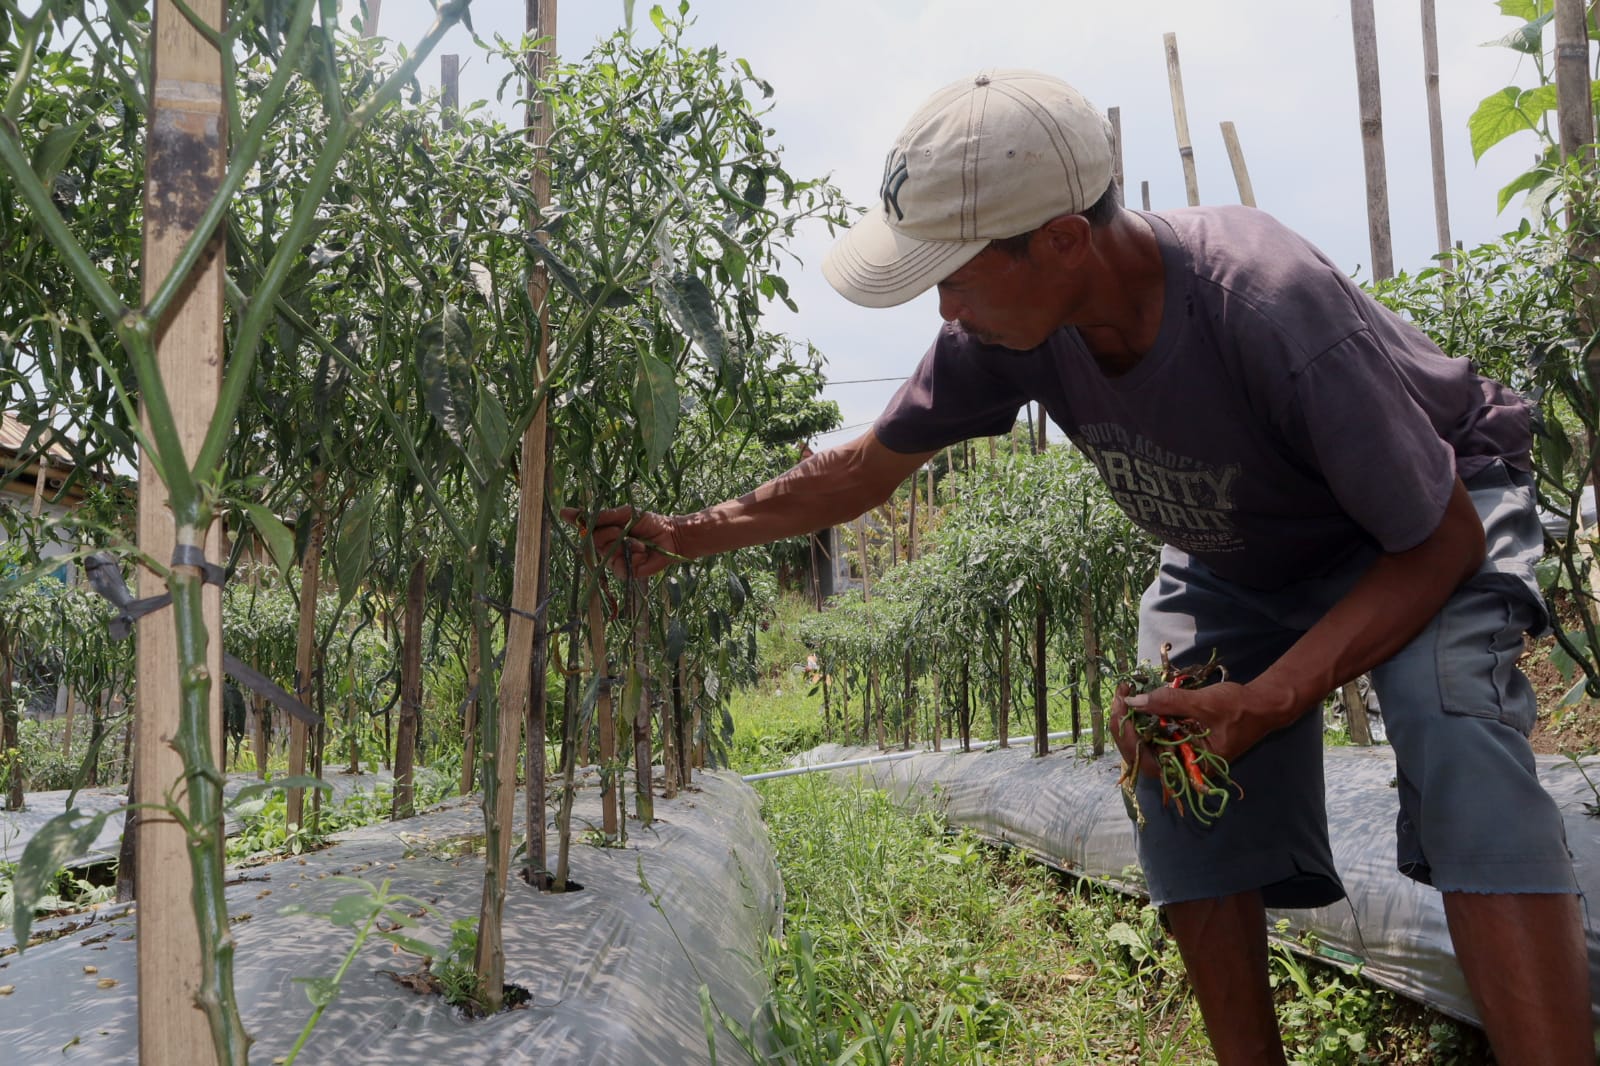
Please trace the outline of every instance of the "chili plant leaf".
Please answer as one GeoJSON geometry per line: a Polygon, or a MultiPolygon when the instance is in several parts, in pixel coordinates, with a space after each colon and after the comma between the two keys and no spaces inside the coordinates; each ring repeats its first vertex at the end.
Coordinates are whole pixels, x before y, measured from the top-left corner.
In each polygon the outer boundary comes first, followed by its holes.
{"type": "Polygon", "coordinates": [[[470,361],[472,346],[471,328],[464,315],[453,304],[446,304],[440,319],[425,326],[419,337],[416,355],[427,409],[459,448],[464,446],[464,435],[471,422],[473,407],[473,394],[470,361]]]}
{"type": "Polygon", "coordinates": [[[325,1008],[336,998],[339,986],[337,981],[330,977],[297,977],[292,979],[303,986],[311,1005],[315,1008],[325,1008]]]}
{"type": "Polygon", "coordinates": [[[679,391],[671,365],[641,352],[633,393],[633,410],[643,441],[649,470],[655,470],[670,449],[677,427],[680,409],[679,391]]]}
{"type": "Polygon", "coordinates": [[[669,316],[682,334],[698,347],[720,376],[727,353],[727,342],[717,316],[715,300],[703,281],[698,276],[679,270],[670,274],[657,273],[652,278],[654,292],[669,316]]]}
{"type": "Polygon", "coordinates": [[[478,439],[484,455],[485,473],[504,462],[510,434],[509,426],[503,405],[493,391],[480,381],[475,414],[475,425],[478,439]]]}
{"type": "Polygon", "coordinates": [[[267,507],[251,501],[240,501],[240,505],[258,534],[265,543],[271,556],[283,573],[287,574],[295,559],[295,544],[294,535],[267,507]]]}
{"type": "Polygon", "coordinates": [[[372,543],[371,522],[377,493],[369,492],[358,497],[345,511],[334,545],[334,573],[340,588],[340,610],[353,597],[370,566],[372,543]]]}
{"type": "Polygon", "coordinates": [[[372,914],[375,905],[372,893],[367,891],[359,891],[342,896],[334,901],[329,910],[329,920],[335,925],[353,927],[363,922],[372,914]]]}
{"type": "Polygon", "coordinates": [[[332,786],[324,780],[310,775],[295,775],[273,780],[253,783],[242,788],[228,802],[226,806],[230,808],[236,808],[261,796],[280,790],[313,788],[332,793],[332,786]]]}
{"type": "Polygon", "coordinates": [[[43,138],[35,148],[32,159],[32,167],[41,184],[49,187],[68,159],[90,120],[86,117],[68,125],[57,128],[43,138]]]}
{"type": "Polygon", "coordinates": [[[668,625],[665,646],[665,656],[668,662],[674,662],[681,658],[686,647],[687,641],[687,631],[681,619],[673,618],[668,625]]]}
{"type": "Polygon", "coordinates": [[[587,302],[591,302],[586,294],[584,286],[575,273],[547,244],[536,235],[531,235],[525,238],[525,248],[544,264],[554,279],[572,295],[587,302]]]}
{"type": "Polygon", "coordinates": [[[49,820],[28,842],[14,871],[12,883],[13,930],[19,954],[26,949],[34,911],[39,902],[47,895],[58,871],[70,860],[86,852],[93,844],[109,815],[122,812],[122,808],[91,814],[78,808],[71,808],[49,820]]]}

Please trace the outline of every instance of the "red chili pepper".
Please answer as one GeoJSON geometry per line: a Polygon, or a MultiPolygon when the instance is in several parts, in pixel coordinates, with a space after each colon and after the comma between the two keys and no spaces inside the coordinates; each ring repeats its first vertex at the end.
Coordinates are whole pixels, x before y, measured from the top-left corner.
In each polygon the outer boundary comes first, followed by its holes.
{"type": "Polygon", "coordinates": [[[1202,792],[1207,791],[1209,787],[1204,774],[1200,767],[1193,748],[1189,742],[1185,741],[1179,744],[1178,748],[1184,767],[1197,791],[1202,792]]]}

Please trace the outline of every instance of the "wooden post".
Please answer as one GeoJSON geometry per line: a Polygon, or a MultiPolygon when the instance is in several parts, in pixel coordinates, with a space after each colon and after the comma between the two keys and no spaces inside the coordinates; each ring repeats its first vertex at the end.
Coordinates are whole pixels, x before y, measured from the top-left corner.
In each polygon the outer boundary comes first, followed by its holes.
{"type": "MultiPolygon", "coordinates": [[[[153,72],[145,156],[143,291],[147,299],[159,289],[222,181],[229,134],[222,100],[222,57],[188,19],[219,28],[225,23],[222,0],[194,0],[187,15],[168,0],[157,0],[152,31],[153,72]]],[[[162,812],[145,809],[137,821],[136,864],[139,871],[137,925],[139,1062],[203,1066],[221,1061],[207,1017],[198,1004],[205,961],[192,894],[196,885],[189,856],[191,842],[181,825],[162,812]]],[[[224,241],[217,235],[172,310],[155,328],[157,359],[185,457],[194,460],[215,411],[223,364],[224,241]]],[[[147,615],[139,625],[137,648],[138,713],[134,776],[137,802],[187,805],[186,771],[175,744],[180,725],[179,651],[174,607],[147,615]]],[[[138,538],[142,553],[163,563],[171,559],[178,536],[165,489],[149,454],[140,454],[138,538]]],[[[212,680],[206,716],[211,752],[221,751],[221,616],[219,587],[206,584],[202,594],[202,618],[207,634],[205,665],[212,680]]],[[[142,566],[136,579],[141,598],[168,592],[166,581],[142,566]]],[[[217,560],[220,529],[204,531],[207,558],[217,560]]],[[[247,1038],[235,1032],[235,1061],[243,1063],[247,1038]]],[[[221,818],[194,829],[221,837],[221,818]]]]}
{"type": "Polygon", "coordinates": [[[1090,707],[1092,754],[1096,759],[1104,753],[1105,739],[1105,717],[1100,695],[1100,681],[1098,629],[1094,609],[1093,590],[1086,588],[1081,596],[1085,687],[1090,707]]]}
{"type": "Polygon", "coordinates": [[[907,537],[907,562],[915,561],[918,549],[917,528],[917,512],[918,496],[917,485],[919,471],[914,470],[911,475],[910,480],[907,537]]]}
{"type": "Polygon", "coordinates": [[[1141,199],[1143,210],[1148,212],[1152,209],[1151,204],[1150,187],[1148,181],[1141,181],[1141,199]]]}
{"type": "MultiPolygon", "coordinates": [[[[310,498],[299,520],[309,520],[311,524],[302,562],[296,660],[296,697],[303,706],[310,707],[313,699],[312,678],[316,630],[316,608],[318,597],[324,534],[322,499],[327,477],[326,469],[318,469],[314,475],[310,498]]],[[[288,773],[292,776],[305,775],[308,735],[306,722],[294,717],[289,725],[288,773]]],[[[303,825],[304,789],[289,789],[286,796],[286,824],[303,825]]]]}
{"type": "Polygon", "coordinates": [[[414,563],[408,578],[402,640],[400,717],[395,746],[391,819],[398,820],[414,816],[414,768],[415,742],[420,722],[423,687],[422,667],[423,619],[426,605],[427,561],[419,556],[414,563]]]}
{"type": "Polygon", "coordinates": [[[480,702],[478,689],[481,682],[481,660],[477,628],[469,625],[466,682],[467,691],[462,710],[463,753],[458,785],[460,795],[468,795],[476,789],[477,759],[478,709],[480,702]]]}
{"type": "Polygon", "coordinates": [[[1041,756],[1047,755],[1049,750],[1048,731],[1047,638],[1047,611],[1043,599],[1043,588],[1035,590],[1040,598],[1035,614],[1034,657],[1034,695],[1035,729],[1034,746],[1036,755],[1041,756]]]}
{"type": "Polygon", "coordinates": [[[1009,623],[1002,618],[1001,627],[1001,657],[999,673],[999,710],[997,726],[998,747],[1009,748],[1009,719],[1011,711],[1012,693],[1011,657],[1011,637],[1009,623]]]}
{"type": "Polygon", "coordinates": [[[1437,244],[1439,255],[1447,257],[1441,261],[1446,269],[1450,269],[1451,240],[1447,196],[1439,75],[1439,63],[1435,6],[1435,0],[1421,0],[1422,44],[1423,48],[1425,88],[1429,127],[1437,244]]]}
{"type": "Polygon", "coordinates": [[[630,590],[634,605],[633,663],[635,704],[627,709],[633,714],[633,758],[635,766],[636,812],[641,824],[648,827],[653,821],[653,789],[650,696],[646,655],[649,643],[648,583],[643,579],[635,579],[630,590]]]}
{"type": "Polygon", "coordinates": [[[1168,32],[1163,37],[1165,49],[1173,114],[1180,158],[1183,169],[1188,204],[1195,207],[1200,204],[1196,169],[1190,137],[1175,33],[1168,32]]]}
{"type": "MultiPolygon", "coordinates": [[[[595,711],[599,736],[599,758],[602,768],[602,831],[608,839],[615,839],[619,831],[617,783],[613,775],[616,746],[613,700],[606,644],[606,623],[601,591],[597,586],[588,601],[588,620],[592,677],[598,682],[595,711]]],[[[595,565],[592,542],[586,538],[586,550],[590,558],[591,566],[595,565]]]]}
{"type": "Polygon", "coordinates": [[[859,561],[862,572],[862,580],[863,602],[870,602],[870,585],[869,562],[867,539],[867,527],[865,515],[857,519],[859,561]]]}
{"type": "Polygon", "coordinates": [[[1241,204],[1250,207],[1257,207],[1243,152],[1234,123],[1230,121],[1220,122],[1221,131],[1236,183],[1241,204]]]}
{"type": "Polygon", "coordinates": [[[1392,278],[1394,271],[1390,229],[1385,160],[1382,132],[1381,97],[1373,0],[1351,0],[1351,13],[1365,170],[1369,239],[1374,280],[1392,278]]]}
{"type": "Polygon", "coordinates": [[[1124,185],[1124,167],[1122,133],[1120,107],[1110,107],[1106,113],[1112,132],[1112,180],[1120,195],[1124,185]]]}
{"type": "Polygon", "coordinates": [[[1365,702],[1360,692],[1358,681],[1353,680],[1341,687],[1340,693],[1346,712],[1349,738],[1353,746],[1371,746],[1373,742],[1365,702]]]}

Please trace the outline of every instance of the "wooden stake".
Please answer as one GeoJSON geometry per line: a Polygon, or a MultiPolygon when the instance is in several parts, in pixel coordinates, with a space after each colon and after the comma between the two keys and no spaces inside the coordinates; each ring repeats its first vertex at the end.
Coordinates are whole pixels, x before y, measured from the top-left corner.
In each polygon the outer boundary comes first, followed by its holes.
{"type": "Polygon", "coordinates": [[[1112,131],[1112,180],[1120,195],[1124,185],[1124,166],[1120,107],[1112,107],[1107,110],[1107,115],[1112,131]]]}
{"type": "Polygon", "coordinates": [[[1243,152],[1234,123],[1230,121],[1222,121],[1220,126],[1225,145],[1236,182],[1241,204],[1250,207],[1257,207],[1243,152]]]}
{"type": "MultiPolygon", "coordinates": [[[[164,281],[225,174],[228,133],[223,105],[221,56],[171,0],[158,0],[154,10],[152,91],[149,98],[144,225],[143,293],[150,298],[164,281]]],[[[137,821],[139,1041],[141,1063],[198,1066],[220,1062],[211,1027],[198,1004],[204,960],[192,895],[195,884],[185,829],[162,812],[146,809],[137,821]]],[[[223,361],[224,243],[219,235],[213,241],[166,320],[156,324],[157,357],[184,454],[194,460],[216,408],[223,361]]],[[[139,625],[137,655],[138,708],[134,777],[138,802],[187,804],[184,764],[175,745],[180,723],[179,655],[174,607],[147,615],[139,625]]],[[[171,557],[178,537],[166,492],[149,455],[140,454],[138,538],[143,553],[164,563],[171,557]]],[[[207,633],[206,666],[211,678],[207,719],[211,752],[221,751],[221,612],[218,586],[205,585],[201,614],[207,633]]],[[[193,0],[188,16],[219,29],[225,20],[222,0],[193,0]]],[[[168,592],[165,580],[141,566],[137,580],[141,598],[168,592]]],[[[204,531],[208,559],[219,560],[219,529],[204,531]]],[[[221,835],[220,817],[215,825],[194,827],[199,832],[221,835]]],[[[242,1063],[247,1039],[240,1032],[236,1059],[242,1063]]]]}
{"type": "Polygon", "coordinates": [[[1141,181],[1141,198],[1143,210],[1148,211],[1152,210],[1151,205],[1150,186],[1148,181],[1141,181]]]}
{"type": "MultiPolygon", "coordinates": [[[[296,697],[303,706],[312,706],[312,677],[316,630],[316,607],[318,598],[324,535],[322,500],[327,478],[326,469],[318,469],[314,475],[312,488],[306,509],[302,512],[301,520],[310,520],[311,526],[302,562],[296,660],[296,697]]],[[[308,735],[306,722],[294,717],[289,724],[288,772],[292,777],[305,775],[308,735]]],[[[303,825],[304,789],[289,789],[286,796],[286,824],[303,825]]]]}
{"type": "MultiPolygon", "coordinates": [[[[601,593],[598,586],[589,598],[588,619],[592,677],[598,681],[595,711],[599,736],[599,758],[603,774],[602,797],[602,829],[607,839],[615,839],[619,831],[617,784],[613,774],[616,751],[616,742],[612,692],[606,645],[606,623],[601,593]]],[[[586,547],[593,565],[592,541],[586,539],[586,547]]]]}
{"type": "Polygon", "coordinates": [[[1369,240],[1374,280],[1392,278],[1394,271],[1390,228],[1385,159],[1382,135],[1381,97],[1373,0],[1351,0],[1351,13],[1366,181],[1369,240]]]}
{"type": "Polygon", "coordinates": [[[1437,247],[1445,269],[1450,269],[1451,240],[1447,196],[1440,90],[1435,0],[1421,0],[1422,39],[1425,87],[1429,125],[1437,247]]]}
{"type": "Polygon", "coordinates": [[[634,661],[633,666],[636,703],[629,710],[633,715],[633,753],[636,789],[636,812],[641,824],[647,826],[653,822],[653,781],[650,688],[648,681],[647,651],[649,642],[648,584],[646,580],[634,579],[631,591],[635,609],[633,649],[634,661]]]}
{"type": "Polygon", "coordinates": [[[1195,207],[1200,204],[1196,169],[1190,137],[1175,33],[1167,33],[1163,36],[1168,72],[1173,114],[1180,158],[1183,169],[1188,204],[1195,207]]]}
{"type": "Polygon", "coordinates": [[[398,820],[414,816],[414,769],[415,743],[420,723],[423,688],[422,666],[423,622],[426,607],[427,565],[425,558],[417,557],[408,577],[402,640],[400,717],[395,746],[391,819],[398,820]]]}

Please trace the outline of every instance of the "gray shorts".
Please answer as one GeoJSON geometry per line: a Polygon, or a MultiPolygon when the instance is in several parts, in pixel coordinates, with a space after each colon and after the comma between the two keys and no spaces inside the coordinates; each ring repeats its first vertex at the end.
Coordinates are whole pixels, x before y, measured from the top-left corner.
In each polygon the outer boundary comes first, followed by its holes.
{"type": "MultiPolygon", "coordinates": [[[[1571,893],[1577,889],[1560,813],[1537,779],[1529,737],[1537,708],[1531,686],[1516,667],[1525,632],[1541,633],[1549,622],[1532,570],[1543,549],[1530,479],[1498,462],[1466,484],[1487,532],[1488,558],[1420,635],[1372,674],[1398,769],[1397,863],[1402,873],[1446,891],[1571,893]]],[[[1138,797],[1148,823],[1138,835],[1138,850],[1153,902],[1160,904],[1261,890],[1268,907],[1311,907],[1334,902],[1344,895],[1329,846],[1323,782],[1322,715],[1315,708],[1235,760],[1231,770],[1244,791],[1209,828],[1162,809],[1159,782],[1142,777],[1138,797]]],[[[1141,605],[1139,658],[1155,663],[1165,642],[1178,666],[1206,661],[1215,649],[1233,680],[1247,681],[1262,672],[1330,608],[1376,559],[1374,551],[1363,551],[1329,575],[1266,593],[1226,582],[1184,553],[1168,548],[1141,605]]]]}

